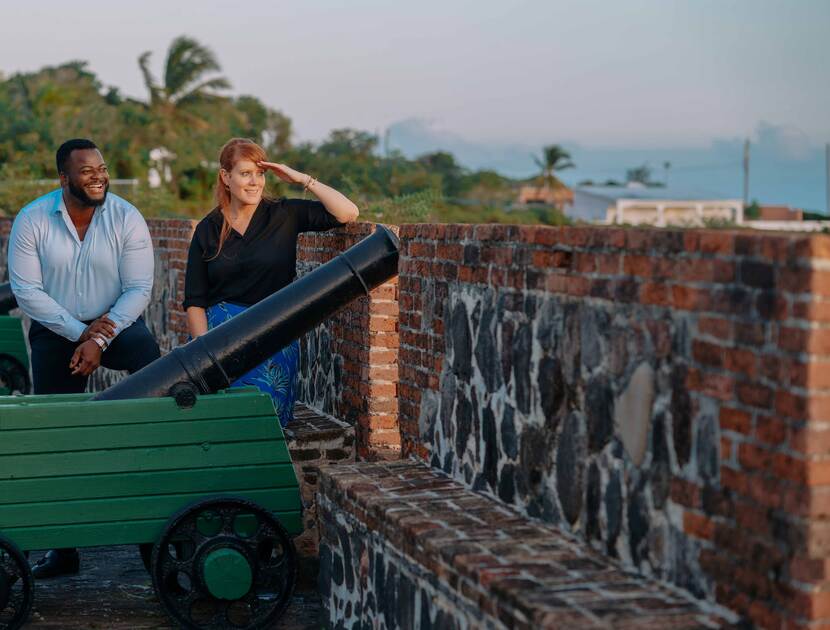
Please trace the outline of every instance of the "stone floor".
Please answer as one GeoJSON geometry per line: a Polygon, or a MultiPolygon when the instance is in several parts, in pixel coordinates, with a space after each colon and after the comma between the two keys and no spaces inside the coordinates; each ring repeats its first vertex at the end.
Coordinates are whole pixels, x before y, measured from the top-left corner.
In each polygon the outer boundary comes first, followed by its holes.
{"type": "MultiPolygon", "coordinates": [[[[149,576],[144,569],[136,548],[131,546],[105,547],[82,550],[82,572],[76,576],[36,582],[34,610],[27,629],[38,630],[73,630],[77,629],[114,630],[135,630],[172,628],[156,599],[149,576]]],[[[292,602],[278,627],[290,630],[304,630],[322,627],[320,599],[314,588],[313,576],[304,576],[297,588],[292,602]]]]}

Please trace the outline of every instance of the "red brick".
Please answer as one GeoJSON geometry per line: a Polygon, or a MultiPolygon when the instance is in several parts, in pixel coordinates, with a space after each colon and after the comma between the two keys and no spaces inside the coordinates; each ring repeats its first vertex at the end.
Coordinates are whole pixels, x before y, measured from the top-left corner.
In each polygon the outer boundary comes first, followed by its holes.
{"type": "Polygon", "coordinates": [[[830,323],[830,302],[818,302],[812,299],[809,301],[794,302],[792,308],[792,317],[800,319],[823,323],[830,323]]]}
{"type": "Polygon", "coordinates": [[[722,431],[732,431],[746,435],[750,435],[752,428],[752,420],[751,416],[748,412],[728,407],[721,407],[719,414],[720,427],[722,431]]]}
{"type": "Polygon", "coordinates": [[[670,495],[673,502],[688,508],[697,509],[701,506],[700,490],[699,486],[691,482],[681,478],[676,477],[671,480],[671,484],[670,495]]]}
{"type": "Polygon", "coordinates": [[[665,306],[669,306],[669,293],[667,284],[645,282],[640,288],[640,302],[648,305],[665,306]]]}
{"type": "Polygon", "coordinates": [[[772,470],[773,454],[770,450],[748,443],[741,443],[738,448],[738,460],[743,467],[754,470],[772,470]]]}
{"type": "Polygon", "coordinates": [[[673,285],[671,288],[671,302],[674,307],[683,310],[695,310],[704,311],[709,310],[711,303],[711,296],[708,290],[706,290],[680,285],[673,285]]]}
{"type": "Polygon", "coordinates": [[[750,483],[748,475],[742,471],[737,471],[727,467],[722,466],[720,470],[721,478],[721,483],[723,487],[731,489],[741,495],[748,496],[750,483]]]}
{"type": "Polygon", "coordinates": [[[759,415],[756,419],[756,425],[755,436],[762,442],[773,445],[782,445],[786,442],[788,426],[787,423],[780,419],[772,416],[759,415]]]}
{"type": "Polygon", "coordinates": [[[774,393],[772,389],[766,386],[756,383],[739,383],[736,388],[737,398],[742,402],[748,405],[766,409],[771,408],[774,398],[774,393]]]}
{"type": "Polygon", "coordinates": [[[714,527],[710,518],[705,515],[687,510],[683,514],[683,524],[684,532],[695,538],[708,540],[712,540],[714,536],[714,527]]]}
{"type": "Polygon", "coordinates": [[[731,400],[733,396],[735,387],[735,382],[732,377],[722,374],[716,374],[705,372],[693,368],[688,370],[686,383],[688,388],[721,400],[731,400]]]}
{"type": "Polygon", "coordinates": [[[719,345],[697,340],[692,341],[692,355],[694,360],[706,366],[713,367],[722,367],[723,365],[725,348],[719,345]]]}
{"type": "Polygon", "coordinates": [[[724,362],[724,369],[753,378],[757,375],[757,357],[754,352],[744,349],[732,348],[725,351],[724,362]]]}
{"type": "Polygon", "coordinates": [[[726,319],[717,317],[700,316],[698,319],[698,331],[703,334],[729,341],[732,337],[732,322],[726,319]]]}
{"type": "Polygon", "coordinates": [[[700,232],[698,247],[702,253],[724,255],[732,254],[734,250],[734,236],[726,232],[700,232]]]}
{"type": "Polygon", "coordinates": [[[812,427],[808,426],[796,430],[790,429],[789,444],[790,448],[799,453],[806,455],[822,455],[830,453],[830,429],[821,429],[812,427]]]}
{"type": "Polygon", "coordinates": [[[653,277],[657,260],[649,256],[641,255],[626,254],[623,258],[623,273],[627,275],[632,275],[644,277],[653,277]]]}

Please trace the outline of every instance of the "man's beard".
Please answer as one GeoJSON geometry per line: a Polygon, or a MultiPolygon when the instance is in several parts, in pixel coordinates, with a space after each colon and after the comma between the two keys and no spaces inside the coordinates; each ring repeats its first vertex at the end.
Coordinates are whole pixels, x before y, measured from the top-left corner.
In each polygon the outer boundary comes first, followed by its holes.
{"type": "Polygon", "coordinates": [[[86,193],[84,189],[76,185],[70,179],[68,182],[68,187],[70,194],[85,205],[91,207],[100,206],[104,204],[109,188],[109,182],[105,186],[102,198],[98,200],[92,198],[86,193]]]}

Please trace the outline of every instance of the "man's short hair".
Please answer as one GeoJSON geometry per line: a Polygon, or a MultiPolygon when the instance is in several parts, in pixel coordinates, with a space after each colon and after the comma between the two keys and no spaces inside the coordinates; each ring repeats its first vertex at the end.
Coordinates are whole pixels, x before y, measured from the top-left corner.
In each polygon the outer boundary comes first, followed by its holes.
{"type": "Polygon", "coordinates": [[[64,173],[66,168],[66,164],[71,154],[74,150],[89,149],[98,149],[97,145],[89,139],[70,139],[62,144],[57,151],[56,156],[56,163],[58,174],[64,173]]]}

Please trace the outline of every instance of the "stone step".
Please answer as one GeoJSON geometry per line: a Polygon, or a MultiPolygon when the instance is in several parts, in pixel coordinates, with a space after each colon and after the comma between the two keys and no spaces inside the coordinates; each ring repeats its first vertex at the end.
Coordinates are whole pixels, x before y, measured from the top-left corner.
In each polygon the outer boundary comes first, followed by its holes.
{"type": "Polygon", "coordinates": [[[567,628],[662,629],[735,627],[737,619],[726,610],[710,608],[676,589],[627,570],[575,537],[553,526],[532,520],[485,496],[477,494],[439,472],[413,460],[393,462],[347,464],[321,470],[318,501],[321,535],[320,560],[320,590],[330,627],[511,628],[567,628]]]}
{"type": "Polygon", "coordinates": [[[304,532],[294,540],[300,556],[304,558],[316,559],[319,540],[315,498],[317,493],[320,468],[333,466],[343,463],[355,462],[355,432],[353,426],[302,403],[295,403],[294,418],[284,430],[287,443],[298,479],[304,508],[303,514],[304,532]]]}

